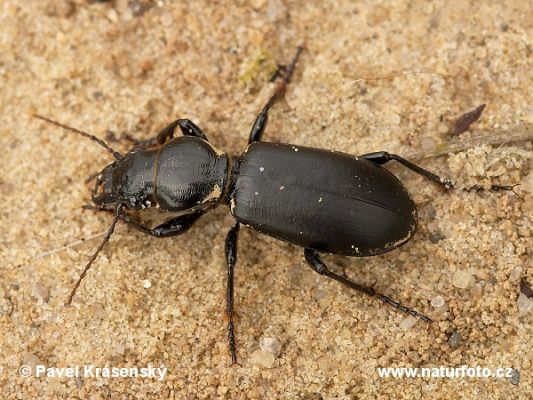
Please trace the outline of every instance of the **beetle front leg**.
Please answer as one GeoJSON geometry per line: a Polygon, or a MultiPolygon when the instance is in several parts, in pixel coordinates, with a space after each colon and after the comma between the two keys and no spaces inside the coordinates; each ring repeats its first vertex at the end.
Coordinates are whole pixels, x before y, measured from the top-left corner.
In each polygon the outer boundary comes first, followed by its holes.
{"type": "Polygon", "coordinates": [[[432,323],[431,319],[412,309],[404,306],[388,297],[375,291],[372,287],[363,286],[344,277],[330,271],[327,267],[320,259],[317,251],[312,249],[306,248],[304,254],[305,259],[310,266],[318,273],[337,281],[350,288],[361,292],[369,296],[374,297],[402,312],[406,313],[420,319],[427,323],[432,323]]]}
{"type": "Polygon", "coordinates": [[[269,110],[278,98],[281,97],[292,76],[298,59],[304,47],[299,46],[295,55],[291,63],[283,72],[283,77],[276,82],[276,85],[273,93],[257,117],[251,130],[248,143],[252,143],[260,140],[268,122],[268,114],[269,110]]]}
{"type": "Polygon", "coordinates": [[[168,140],[172,139],[175,135],[177,126],[181,131],[184,136],[192,136],[200,138],[208,142],[208,140],[204,132],[194,123],[190,120],[186,119],[178,119],[168,125],[159,132],[155,139],[152,139],[152,144],[157,144],[162,145],[168,140]]]}
{"type": "Polygon", "coordinates": [[[128,135],[123,135],[124,137],[138,146],[145,147],[161,145],[173,138],[176,134],[176,129],[179,127],[184,136],[192,136],[200,138],[206,141],[208,141],[207,137],[203,131],[194,123],[190,120],[186,119],[179,119],[174,121],[161,130],[154,138],[143,140],[137,140],[128,135]]]}
{"type": "Polygon", "coordinates": [[[227,235],[225,243],[225,252],[227,268],[227,281],[226,304],[226,316],[228,324],[228,339],[229,349],[231,357],[232,365],[238,365],[237,358],[234,325],[234,312],[233,308],[234,298],[234,269],[237,259],[237,253],[238,235],[240,224],[237,222],[230,230],[227,235]]]}
{"type": "MultiPolygon", "coordinates": [[[[127,215],[121,215],[120,219],[137,230],[155,237],[167,237],[179,235],[190,229],[200,216],[201,216],[205,213],[200,211],[195,213],[180,216],[165,222],[154,228],[148,226],[127,215]]],[[[109,212],[114,212],[114,208],[89,204],[85,204],[82,208],[89,210],[109,212]]]]}
{"type": "Polygon", "coordinates": [[[179,127],[181,131],[184,136],[192,136],[200,138],[208,142],[208,140],[205,134],[195,123],[188,119],[178,119],[167,126],[161,130],[158,134],[155,139],[156,143],[160,145],[171,139],[175,136],[176,128],[179,127]]]}
{"type": "MultiPolygon", "coordinates": [[[[381,165],[393,160],[397,161],[407,168],[420,175],[438,184],[446,189],[451,189],[455,187],[452,181],[448,179],[440,177],[397,155],[382,151],[362,155],[359,157],[380,165],[381,165]]],[[[512,185],[491,185],[489,190],[493,191],[512,190],[514,186],[512,185]]],[[[465,188],[466,191],[481,191],[486,189],[478,185],[475,185],[469,188],[465,188]]]]}
{"type": "Polygon", "coordinates": [[[179,235],[184,233],[191,228],[198,218],[204,214],[203,212],[198,212],[189,214],[177,217],[166,222],[154,228],[150,228],[126,215],[122,217],[123,221],[142,232],[159,238],[168,237],[179,235]]]}

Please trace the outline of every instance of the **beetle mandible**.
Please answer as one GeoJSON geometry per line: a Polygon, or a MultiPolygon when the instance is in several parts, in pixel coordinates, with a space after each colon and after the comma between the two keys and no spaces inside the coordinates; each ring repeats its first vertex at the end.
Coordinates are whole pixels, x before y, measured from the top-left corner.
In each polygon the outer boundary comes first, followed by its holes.
{"type": "MultiPolygon", "coordinates": [[[[232,364],[237,364],[234,318],[234,268],[236,263],[238,234],[241,223],[269,236],[303,247],[305,260],[313,270],[355,290],[376,298],[396,309],[430,323],[430,318],[393,300],[389,297],[330,270],[320,259],[320,252],[359,257],[372,256],[388,252],[408,242],[417,228],[416,206],[403,184],[381,165],[393,160],[446,189],[452,189],[453,183],[434,174],[399,156],[382,151],[365,154],[357,157],[339,152],[279,143],[262,142],[261,138],[267,124],[269,108],[282,96],[293,73],[303,47],[298,47],[295,56],[278,81],[273,93],[256,118],[249,136],[248,145],[241,156],[231,156],[213,147],[202,130],[190,120],[178,119],[160,131],[155,138],[137,143],[127,154],[121,154],[97,137],[37,114],[36,117],[89,138],[104,147],[116,159],[97,175],[92,195],[93,209],[114,212],[114,219],[103,240],[84,268],[67,301],[69,305],[76,291],[96,257],[110,238],[119,219],[141,231],[156,237],[169,237],[184,233],[208,210],[219,204],[227,205],[236,221],[226,236],[225,253],[227,268],[226,313],[228,324],[228,341],[232,364]],[[156,217],[164,221],[153,227],[142,221],[148,217],[156,217]],[[184,136],[175,137],[178,127],[184,136]]],[[[511,186],[491,185],[490,190],[511,190],[511,186]]]]}

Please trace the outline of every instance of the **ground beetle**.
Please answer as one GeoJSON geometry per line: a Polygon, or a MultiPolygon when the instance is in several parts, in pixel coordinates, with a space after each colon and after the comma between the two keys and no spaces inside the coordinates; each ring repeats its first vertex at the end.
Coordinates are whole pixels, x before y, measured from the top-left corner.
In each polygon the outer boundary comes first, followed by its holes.
{"type": "MultiPolygon", "coordinates": [[[[360,285],[345,277],[331,272],[319,257],[320,252],[360,257],[377,255],[393,250],[413,237],[417,224],[416,207],[410,195],[401,182],[381,165],[393,160],[447,189],[453,188],[452,183],[396,155],[383,151],[366,154],[358,157],[339,152],[287,144],[262,142],[261,137],[267,122],[269,109],[282,96],[303,48],[299,47],[290,65],[283,69],[283,76],[278,80],[273,94],[257,117],[250,133],[248,146],[241,156],[231,156],[213,147],[202,130],[190,120],[179,119],[164,128],[154,139],[139,142],[125,155],[113,150],[108,144],[94,136],[39,115],[36,117],[96,141],[114,156],[115,160],[97,175],[92,195],[93,204],[88,208],[114,212],[114,219],[104,239],[83,270],[68,299],[68,305],[92,263],[112,234],[119,219],[145,233],[158,237],[168,237],[184,233],[209,209],[219,204],[228,205],[236,222],[227,235],[225,243],[227,270],[226,314],[228,322],[228,338],[232,364],[237,364],[233,309],[234,287],[234,268],[237,257],[237,244],[239,228],[242,223],[275,238],[303,247],[305,260],[317,272],[365,294],[375,297],[399,310],[430,323],[431,319],[399,303],[367,286],[360,285]],[[174,137],[178,127],[184,136],[174,137]],[[156,225],[144,221],[159,220],[156,225]]],[[[492,185],[490,190],[510,190],[509,186],[492,185]]]]}

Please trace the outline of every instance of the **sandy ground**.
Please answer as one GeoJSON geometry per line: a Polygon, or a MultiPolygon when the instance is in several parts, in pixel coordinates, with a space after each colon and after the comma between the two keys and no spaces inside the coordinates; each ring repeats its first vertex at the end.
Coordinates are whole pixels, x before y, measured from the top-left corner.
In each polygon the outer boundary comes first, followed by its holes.
{"type": "MultiPolygon", "coordinates": [[[[531,241],[533,215],[531,145],[533,105],[532,8],[527,2],[307,1],[260,0],[228,2],[117,1],[113,2],[0,0],[0,104],[1,108],[0,219],[0,398],[159,399],[232,399],[495,398],[532,398],[532,354],[531,300],[520,290],[520,280],[532,283],[531,241]],[[84,179],[110,162],[110,156],[95,144],[30,117],[35,111],[101,136],[149,138],[174,118],[189,117],[202,127],[216,147],[237,155],[244,148],[252,121],[274,86],[268,79],[277,62],[287,62],[301,42],[306,48],[286,97],[273,109],[264,139],[332,149],[354,154],[383,150],[411,157],[427,168],[454,179],[459,186],[496,183],[522,184],[514,193],[469,193],[459,190],[448,193],[395,165],[389,168],[404,181],[419,207],[420,226],[413,240],[390,254],[362,259],[325,256],[332,269],[379,290],[435,319],[429,327],[369,298],[365,298],[313,273],[303,262],[301,249],[242,228],[236,284],[237,336],[241,368],[229,368],[224,318],[224,237],[233,220],[225,206],[206,214],[186,235],[159,241],[121,225],[82,284],[71,308],[63,305],[80,271],[112,220],[109,216],[80,209],[90,198],[84,179]],[[100,367],[168,367],[166,378],[23,377],[22,365],[56,368],[89,365],[100,367]],[[376,367],[456,367],[513,368],[512,378],[379,378],[376,367]],[[483,118],[459,137],[448,134],[454,118],[486,102],[483,118]]],[[[110,142],[123,152],[129,143],[110,142]]]]}

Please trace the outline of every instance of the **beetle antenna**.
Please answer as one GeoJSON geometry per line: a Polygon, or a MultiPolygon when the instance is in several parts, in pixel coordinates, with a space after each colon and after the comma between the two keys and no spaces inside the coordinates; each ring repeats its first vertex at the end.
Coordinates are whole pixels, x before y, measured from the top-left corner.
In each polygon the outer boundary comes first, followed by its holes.
{"type": "Polygon", "coordinates": [[[86,132],[80,130],[66,125],[59,122],[46,117],[42,116],[38,114],[33,114],[34,117],[45,121],[52,124],[60,127],[67,130],[77,133],[82,136],[86,137],[97,143],[106,149],[110,153],[111,153],[117,161],[123,158],[122,154],[116,151],[109,145],[106,142],[99,138],[86,132]]]}
{"type": "Polygon", "coordinates": [[[71,305],[73,297],[89,269],[94,261],[105,245],[109,240],[114,231],[116,225],[119,219],[121,218],[124,205],[123,204],[119,204],[116,209],[114,218],[103,240],[84,268],[70,294],[66,304],[71,305]]]}

